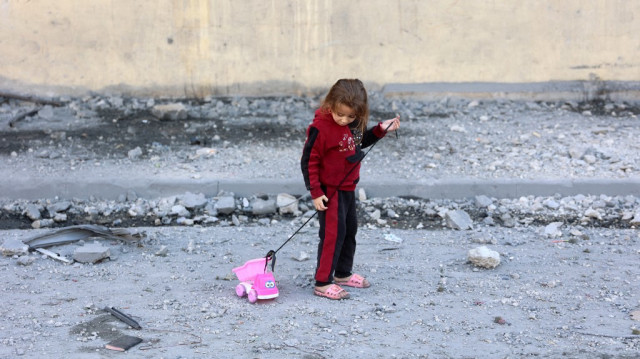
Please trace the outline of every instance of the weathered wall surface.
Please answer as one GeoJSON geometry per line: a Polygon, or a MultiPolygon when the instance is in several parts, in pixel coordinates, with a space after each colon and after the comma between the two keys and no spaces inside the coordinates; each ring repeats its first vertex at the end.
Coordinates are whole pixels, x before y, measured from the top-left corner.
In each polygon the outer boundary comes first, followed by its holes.
{"type": "Polygon", "coordinates": [[[90,91],[144,95],[187,97],[212,95],[297,93],[326,88],[340,77],[359,77],[372,87],[389,83],[470,82],[525,83],[584,80],[594,75],[605,81],[640,81],[640,1],[615,0],[469,1],[441,0],[304,0],[158,0],[154,1],[106,0],[0,0],[0,89],[45,94],[80,94],[90,91]]]}

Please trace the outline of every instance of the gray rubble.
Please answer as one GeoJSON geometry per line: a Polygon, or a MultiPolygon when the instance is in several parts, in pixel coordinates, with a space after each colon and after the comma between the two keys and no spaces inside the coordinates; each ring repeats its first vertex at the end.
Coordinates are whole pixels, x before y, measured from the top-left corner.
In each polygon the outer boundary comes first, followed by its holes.
{"type": "MultiPolygon", "coordinates": [[[[108,355],[103,344],[126,333],[145,337],[145,342],[127,353],[136,357],[213,357],[226,353],[233,357],[494,358],[543,357],[548,358],[631,359],[640,351],[637,314],[640,309],[638,260],[640,200],[632,185],[639,175],[638,140],[640,133],[637,104],[590,101],[584,103],[457,100],[426,102],[385,98],[371,92],[372,121],[400,115],[403,120],[398,138],[390,136],[373,149],[363,165],[357,203],[360,222],[355,270],[373,283],[369,289],[350,289],[351,300],[336,303],[312,295],[318,232],[318,220],[313,218],[279,254],[275,275],[281,295],[275,300],[252,304],[234,294],[237,281],[231,269],[277,248],[315,213],[309,197],[289,187],[254,184],[252,193],[233,191],[223,179],[247,184],[262,179],[301,181],[299,160],[306,127],[320,98],[211,98],[189,101],[90,96],[65,100],[66,106],[44,108],[3,133],[2,197],[0,203],[3,242],[39,236],[82,223],[118,228],[140,228],[148,235],[133,242],[113,237],[101,242],[94,254],[115,259],[83,264],[61,261],[90,240],[52,245],[50,255],[16,254],[1,257],[0,358],[82,357],[108,355]],[[484,179],[494,187],[467,185],[477,192],[461,197],[380,196],[379,191],[407,181],[459,180],[484,179]],[[504,179],[527,179],[537,186],[549,179],[566,181],[595,180],[588,193],[575,193],[554,181],[538,194],[535,186],[518,187],[513,196],[495,196],[488,190],[502,187],[504,179]],[[124,308],[145,326],[137,333],[95,309],[105,305],[124,308]],[[481,267],[469,260],[469,250],[484,246],[490,255],[477,257],[481,267]],[[11,140],[18,134],[36,134],[18,144],[11,140]],[[612,193],[590,192],[604,187],[612,193]]],[[[29,106],[10,100],[0,104],[0,121],[9,120],[29,106]]]]}
{"type": "Polygon", "coordinates": [[[22,241],[17,239],[9,238],[10,239],[5,239],[0,247],[0,253],[5,256],[23,255],[28,253],[29,246],[22,241]]]}
{"type": "Polygon", "coordinates": [[[73,259],[78,262],[83,263],[96,263],[111,256],[110,249],[97,242],[92,243],[88,243],[75,249],[73,255],[73,259]]]}
{"type": "MultiPolygon", "coordinates": [[[[534,225],[545,225],[544,236],[559,239],[572,229],[595,226],[617,228],[636,228],[639,224],[640,198],[634,196],[579,195],[566,197],[554,196],[549,197],[493,198],[479,199],[438,200],[391,198],[373,198],[358,202],[361,225],[384,228],[412,228],[417,229],[446,227],[458,230],[469,230],[479,224],[509,228],[528,227],[534,225]]],[[[248,197],[237,197],[228,191],[212,197],[187,192],[183,195],[153,199],[137,198],[133,201],[79,200],[65,200],[60,212],[43,211],[42,218],[33,222],[26,209],[56,204],[55,199],[39,201],[0,201],[0,206],[4,214],[34,228],[49,228],[64,227],[79,221],[86,224],[103,223],[113,227],[144,224],[154,226],[178,225],[187,226],[216,226],[248,224],[257,225],[269,225],[271,219],[303,223],[313,205],[308,196],[299,197],[288,194],[277,194],[248,197]],[[180,203],[185,203],[190,209],[180,203]]]]}

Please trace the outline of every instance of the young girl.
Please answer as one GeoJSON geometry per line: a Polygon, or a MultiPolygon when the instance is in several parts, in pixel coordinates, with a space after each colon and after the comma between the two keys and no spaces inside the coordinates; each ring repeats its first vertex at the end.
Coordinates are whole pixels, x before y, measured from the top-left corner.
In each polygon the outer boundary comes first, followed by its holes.
{"type": "Polygon", "coordinates": [[[361,81],[356,79],[341,79],[334,84],[325,98],[321,106],[315,113],[315,118],[307,130],[307,136],[301,160],[301,165],[306,187],[310,191],[314,206],[319,214],[320,230],[314,293],[316,295],[336,300],[349,298],[349,294],[341,286],[364,288],[370,287],[370,283],[360,275],[352,273],[353,262],[356,246],[357,220],[355,194],[356,185],[359,179],[360,161],[364,155],[361,149],[370,146],[388,132],[397,130],[399,126],[399,117],[379,123],[371,129],[367,129],[369,112],[366,91],[361,81]]]}

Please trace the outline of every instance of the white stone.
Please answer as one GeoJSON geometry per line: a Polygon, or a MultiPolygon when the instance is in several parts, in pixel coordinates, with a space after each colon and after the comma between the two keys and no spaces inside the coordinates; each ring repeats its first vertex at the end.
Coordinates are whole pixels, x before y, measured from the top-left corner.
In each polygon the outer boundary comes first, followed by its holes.
{"type": "Polygon", "coordinates": [[[544,232],[545,236],[548,238],[552,238],[561,237],[563,232],[559,231],[563,224],[563,222],[552,222],[545,227],[544,232]]]}
{"type": "Polygon", "coordinates": [[[184,217],[186,218],[191,217],[191,213],[182,205],[176,205],[172,206],[170,214],[179,216],[180,217],[184,217]]]}
{"type": "Polygon", "coordinates": [[[8,256],[19,255],[23,255],[28,253],[28,246],[20,240],[9,238],[11,239],[6,239],[0,247],[0,251],[3,255],[8,256]]]}
{"type": "Polygon", "coordinates": [[[167,246],[163,245],[155,254],[157,256],[166,257],[168,253],[168,249],[167,246]]]}
{"type": "Polygon", "coordinates": [[[594,218],[599,220],[602,219],[601,213],[591,207],[584,212],[585,217],[594,218]]]}
{"type": "Polygon", "coordinates": [[[305,261],[310,259],[310,255],[306,252],[305,251],[301,251],[298,257],[293,257],[295,260],[300,262],[305,261]]]}
{"type": "Polygon", "coordinates": [[[491,250],[485,246],[481,246],[476,248],[469,250],[468,255],[468,259],[473,265],[484,268],[491,269],[497,267],[500,263],[500,256],[498,252],[491,250]]]}
{"type": "Polygon", "coordinates": [[[280,214],[292,214],[296,215],[299,213],[298,206],[298,201],[296,197],[289,194],[283,193],[277,194],[276,204],[280,214]]]}
{"type": "Polygon", "coordinates": [[[367,196],[365,190],[362,188],[361,187],[358,191],[358,197],[359,201],[363,202],[367,200],[367,196]]]}

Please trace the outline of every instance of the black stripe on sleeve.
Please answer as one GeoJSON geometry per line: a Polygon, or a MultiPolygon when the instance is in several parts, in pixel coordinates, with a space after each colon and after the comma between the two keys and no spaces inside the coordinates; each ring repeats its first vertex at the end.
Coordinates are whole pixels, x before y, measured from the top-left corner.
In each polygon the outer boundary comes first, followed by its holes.
{"type": "Polygon", "coordinates": [[[306,141],[301,159],[301,168],[307,190],[311,190],[309,175],[309,162],[311,154],[312,149],[319,133],[318,129],[314,127],[310,127],[308,133],[307,141],[306,141]]]}

